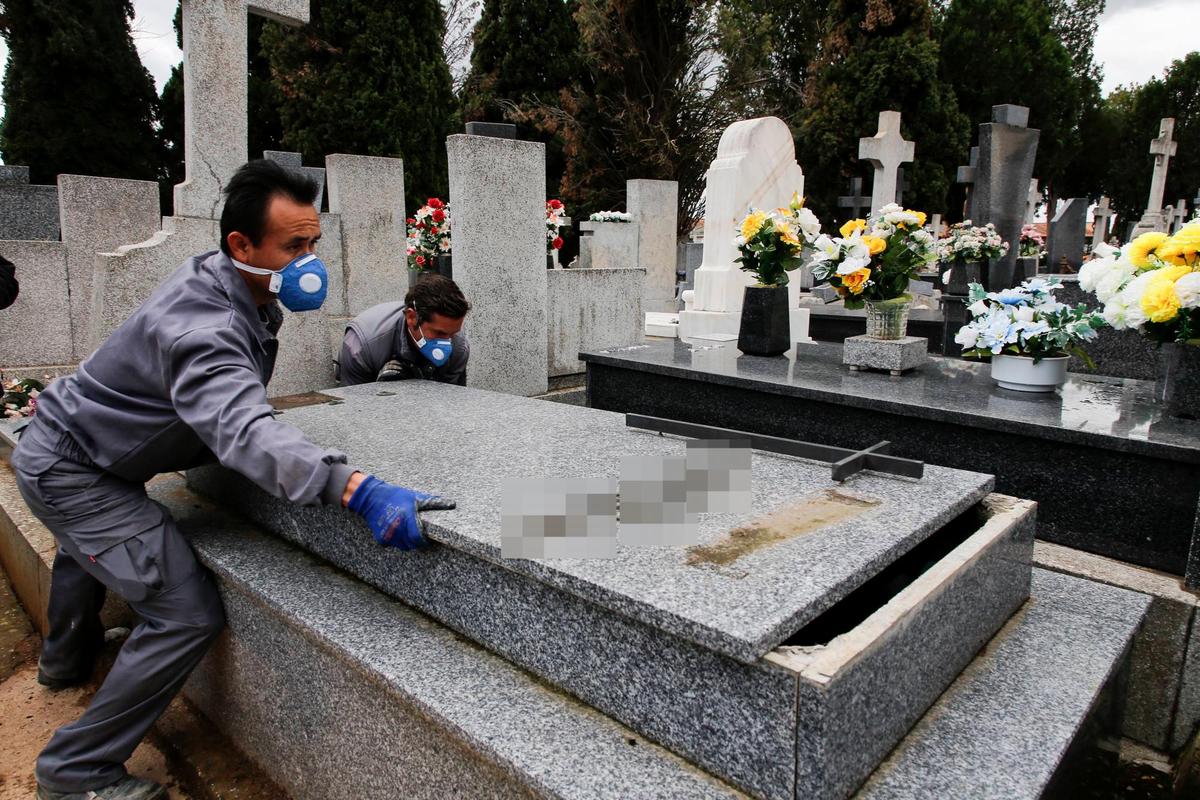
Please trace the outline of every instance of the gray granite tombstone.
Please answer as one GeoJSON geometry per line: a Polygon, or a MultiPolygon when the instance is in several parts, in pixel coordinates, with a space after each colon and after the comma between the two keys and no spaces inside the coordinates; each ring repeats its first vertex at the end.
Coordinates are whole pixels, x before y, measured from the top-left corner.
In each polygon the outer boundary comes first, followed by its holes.
{"type": "Polygon", "coordinates": [[[0,169],[0,239],[24,241],[57,241],[60,237],[59,198],[57,186],[39,185],[30,184],[29,166],[3,165],[0,169]]]}
{"type": "Polygon", "coordinates": [[[973,213],[971,204],[974,186],[978,176],[979,146],[970,148],[968,165],[957,167],[955,182],[965,186],[965,194],[964,214],[967,218],[971,218],[973,213]]]}
{"type": "Polygon", "coordinates": [[[1069,265],[1070,271],[1077,272],[1082,264],[1088,202],[1086,198],[1067,199],[1052,220],[1048,240],[1048,262],[1051,273],[1063,271],[1063,264],[1069,265]]]}
{"type": "Polygon", "coordinates": [[[1026,208],[1040,131],[1027,128],[1029,108],[1012,105],[993,106],[993,121],[979,126],[979,164],[971,200],[971,218],[976,225],[993,223],[1004,241],[1010,244],[1007,254],[992,263],[987,281],[989,290],[1003,289],[1013,285],[1020,233],[1024,222],[1026,208]]]}
{"type": "Polygon", "coordinates": [[[302,165],[302,155],[298,153],[268,150],[263,153],[264,159],[275,161],[288,169],[312,180],[318,187],[317,197],[314,203],[315,208],[319,211],[323,209],[326,180],[326,172],[324,168],[306,167],[302,165]]]}
{"type": "Polygon", "coordinates": [[[475,121],[466,123],[465,130],[466,135],[486,136],[496,138],[517,139],[517,126],[513,124],[475,121]]]}

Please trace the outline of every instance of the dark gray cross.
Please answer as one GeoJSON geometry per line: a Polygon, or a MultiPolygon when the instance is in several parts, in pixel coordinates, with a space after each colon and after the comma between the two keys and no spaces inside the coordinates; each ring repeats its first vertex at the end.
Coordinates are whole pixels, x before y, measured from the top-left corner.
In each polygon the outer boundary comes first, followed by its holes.
{"type": "Polygon", "coordinates": [[[861,217],[863,210],[869,208],[872,197],[862,195],[862,177],[854,177],[850,183],[850,196],[840,196],[838,199],[838,206],[842,208],[851,208],[852,218],[857,218],[861,217]]]}
{"type": "Polygon", "coordinates": [[[895,203],[899,205],[903,205],[903,199],[904,195],[910,188],[910,182],[903,167],[897,168],[897,181],[895,203]]]}
{"type": "Polygon", "coordinates": [[[969,165],[965,166],[958,166],[956,174],[956,183],[963,184],[966,186],[966,199],[965,204],[967,211],[967,215],[971,215],[971,198],[972,190],[977,178],[979,155],[979,147],[972,147],[970,150],[969,165]]]}

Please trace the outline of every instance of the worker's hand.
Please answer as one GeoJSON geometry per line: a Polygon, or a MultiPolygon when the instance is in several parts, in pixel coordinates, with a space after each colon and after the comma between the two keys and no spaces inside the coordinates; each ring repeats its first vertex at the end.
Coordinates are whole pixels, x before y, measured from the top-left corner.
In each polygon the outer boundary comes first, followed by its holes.
{"type": "Polygon", "coordinates": [[[377,381],[389,381],[404,380],[419,376],[415,375],[413,367],[409,364],[399,360],[393,359],[386,363],[377,375],[377,381]]]}
{"type": "Polygon", "coordinates": [[[422,523],[417,512],[429,510],[446,510],[456,508],[454,501],[389,484],[373,476],[368,476],[361,483],[351,497],[347,507],[364,518],[378,543],[402,549],[412,549],[425,543],[422,523]]]}

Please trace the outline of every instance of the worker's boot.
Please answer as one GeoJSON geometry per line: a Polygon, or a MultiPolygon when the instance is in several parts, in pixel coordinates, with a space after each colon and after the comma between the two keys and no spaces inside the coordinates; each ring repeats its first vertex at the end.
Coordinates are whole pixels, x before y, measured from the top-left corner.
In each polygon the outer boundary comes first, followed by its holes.
{"type": "Polygon", "coordinates": [[[166,789],[159,783],[127,775],[109,786],[89,791],[66,793],[55,792],[38,785],[37,800],[160,800],[167,797],[166,789]]]}

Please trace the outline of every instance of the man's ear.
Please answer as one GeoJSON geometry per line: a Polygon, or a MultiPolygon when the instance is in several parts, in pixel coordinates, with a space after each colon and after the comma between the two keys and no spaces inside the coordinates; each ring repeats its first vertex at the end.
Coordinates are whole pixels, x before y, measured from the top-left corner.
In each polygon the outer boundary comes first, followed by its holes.
{"type": "Polygon", "coordinates": [[[248,236],[236,231],[228,233],[227,242],[231,254],[233,258],[244,263],[248,263],[250,250],[252,243],[248,236]]]}

